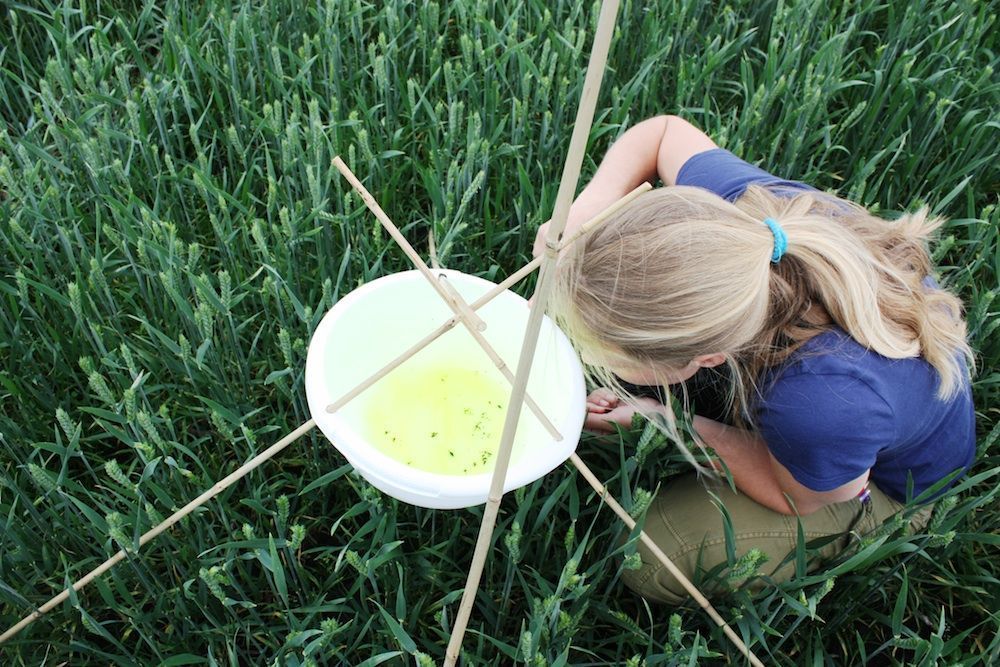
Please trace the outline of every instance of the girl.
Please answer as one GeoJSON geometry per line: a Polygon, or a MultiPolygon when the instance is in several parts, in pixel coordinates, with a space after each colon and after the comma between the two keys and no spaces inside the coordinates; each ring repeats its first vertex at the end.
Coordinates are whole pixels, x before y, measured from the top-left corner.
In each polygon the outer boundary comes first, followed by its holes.
{"type": "MultiPolygon", "coordinates": [[[[972,362],[959,300],[934,284],[924,239],[942,223],[922,211],[891,223],[802,183],[780,179],[735,157],[691,124],[675,116],[659,116],[633,126],[612,146],[591,182],[572,205],[568,231],[644,181],[662,180],[667,186],[645,194],[562,256],[551,308],[603,386],[588,397],[587,428],[609,431],[613,421],[628,426],[635,410],[663,415],[658,419],[679,442],[670,411],[654,398],[633,396],[622,384],[660,386],[725,378],[721,401],[695,393],[693,428],[731,475],[738,492],[723,484],[714,489],[732,520],[737,556],[757,547],[772,564],[763,571],[779,582],[795,573],[791,562],[772,572],[796,546],[799,520],[807,540],[840,534],[818,553],[827,558],[847,546],[847,533],[869,531],[919,495],[925,502],[971,465],[974,452],[974,417],[966,362],[972,362]]],[[[682,570],[692,578],[728,561],[723,516],[695,475],[666,481],[647,512],[644,529],[682,570]]],[[[677,603],[684,599],[683,589],[640,543],[641,569],[624,571],[625,583],[649,600],[677,603]]],[[[929,506],[913,516],[916,524],[927,521],[929,506]]],[[[536,252],[542,250],[546,228],[536,238],[536,252]]]]}

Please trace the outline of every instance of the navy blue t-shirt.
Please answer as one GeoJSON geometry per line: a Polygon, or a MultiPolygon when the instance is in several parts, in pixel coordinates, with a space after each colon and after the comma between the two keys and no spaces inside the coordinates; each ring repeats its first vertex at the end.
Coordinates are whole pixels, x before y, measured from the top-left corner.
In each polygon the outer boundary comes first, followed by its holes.
{"type": "MultiPolygon", "coordinates": [[[[815,491],[831,491],[871,470],[870,480],[882,491],[903,503],[907,500],[908,478],[912,477],[914,497],[957,469],[967,470],[975,455],[975,415],[967,376],[957,396],[945,402],[937,399],[938,374],[923,358],[890,359],[864,347],[836,326],[806,342],[788,361],[762,381],[762,393],[754,414],[759,431],[773,456],[803,485],[815,491]]],[[[694,155],[680,168],[676,184],[702,187],[732,202],[743,194],[750,184],[761,185],[785,196],[815,189],[803,183],[781,179],[736,157],[724,149],[714,149],[694,155]]]]}

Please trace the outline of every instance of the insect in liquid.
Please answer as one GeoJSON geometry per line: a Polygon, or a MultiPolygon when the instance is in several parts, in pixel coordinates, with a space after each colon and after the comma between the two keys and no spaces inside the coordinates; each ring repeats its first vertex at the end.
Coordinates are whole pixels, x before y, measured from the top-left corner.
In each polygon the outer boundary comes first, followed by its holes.
{"type": "Polygon", "coordinates": [[[379,451],[411,467],[439,474],[468,475],[485,473],[492,470],[502,433],[509,396],[509,388],[484,371],[455,366],[436,365],[428,367],[415,364],[402,366],[371,388],[365,412],[366,438],[379,451]]]}

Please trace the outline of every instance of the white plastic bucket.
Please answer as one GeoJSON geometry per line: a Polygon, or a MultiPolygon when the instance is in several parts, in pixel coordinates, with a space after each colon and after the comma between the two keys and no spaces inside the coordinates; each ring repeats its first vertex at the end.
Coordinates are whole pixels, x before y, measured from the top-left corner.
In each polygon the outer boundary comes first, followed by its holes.
{"type": "MultiPolygon", "coordinates": [[[[391,409],[387,415],[385,399],[393,386],[410,387],[400,405],[410,409],[408,401],[423,402],[428,415],[440,414],[442,400],[413,382],[416,373],[444,383],[449,369],[459,376],[474,377],[503,392],[503,409],[485,393],[469,391],[460,396],[447,396],[447,402],[464,401],[465,412],[491,409],[490,422],[498,445],[511,385],[461,323],[457,325],[338,411],[327,414],[327,407],[447,320],[453,314],[424,276],[415,270],[389,275],[366,284],[341,299],[323,318],[310,343],[306,367],[306,390],[311,414],[321,430],[364,478],[383,492],[417,506],[451,509],[477,505],[486,502],[495,457],[468,472],[438,472],[421,468],[420,453],[450,444],[431,438],[438,433],[424,423],[422,432],[407,434],[405,445],[418,456],[389,456],[385,439],[380,448],[373,443],[373,428],[398,429],[417,431],[422,427],[413,423],[393,424],[391,409]],[[418,459],[409,466],[404,458],[418,459]]],[[[576,447],[582,428],[585,409],[585,385],[581,363],[565,335],[546,317],[543,321],[527,390],[562,436],[561,442],[554,439],[526,405],[522,409],[504,489],[506,493],[541,477],[566,460],[576,447]]],[[[488,325],[483,334],[514,374],[530,310],[525,299],[508,290],[475,312],[488,325]]],[[[491,282],[456,271],[439,269],[433,275],[443,275],[468,304],[495,286],[491,282]]],[[[450,438],[453,447],[471,447],[483,437],[477,423],[467,437],[450,438]]],[[[467,423],[450,419],[451,432],[467,423]]]]}

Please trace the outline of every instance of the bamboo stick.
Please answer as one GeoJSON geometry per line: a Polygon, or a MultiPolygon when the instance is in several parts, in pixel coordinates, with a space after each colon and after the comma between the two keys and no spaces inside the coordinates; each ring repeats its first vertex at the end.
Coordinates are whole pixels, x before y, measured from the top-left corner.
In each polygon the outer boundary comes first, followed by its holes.
{"type": "MultiPolygon", "coordinates": [[[[167,530],[183,518],[278,453],[314,427],[315,421],[310,419],[226,477],[159,524],[142,535],[139,541],[140,548],[167,530]]],[[[335,412],[401,364],[456,325],[459,321],[458,315],[454,315],[444,323],[395,359],[328,406],[328,412],[335,412]]],[[[566,248],[651,187],[648,183],[644,183],[608,207],[589,221],[559,245],[560,250],[566,248]]],[[[477,310],[527,276],[541,264],[543,257],[539,256],[487,292],[469,306],[471,311],[477,310]]],[[[0,645],[12,638],[36,620],[69,598],[69,589],[65,589],[0,635],[0,645]]],[[[70,589],[77,592],[126,558],[127,551],[122,549],[75,582],[70,589]]]]}
{"type": "MultiPolygon", "coordinates": [[[[266,450],[252,459],[159,524],[142,535],[139,541],[140,548],[171,527],[181,519],[275,455],[315,426],[314,420],[310,419],[266,450]]],[[[457,324],[460,320],[458,315],[454,315],[437,329],[326,408],[333,413],[457,324]]],[[[560,251],[578,240],[591,230],[651,187],[648,183],[644,183],[612,204],[558,245],[560,251]]],[[[468,306],[470,312],[477,310],[527,276],[541,264],[543,257],[539,256],[513,274],[468,306]]],[[[69,588],[54,597],[0,635],[0,644],[5,642],[69,597],[69,588]]],[[[74,591],[78,591],[125,558],[128,552],[122,549],[70,586],[74,591]]],[[[453,304],[454,298],[445,300],[453,304]]]]}
{"type": "Polygon", "coordinates": [[[481,332],[486,330],[487,326],[486,322],[479,318],[464,300],[448,279],[446,273],[439,273],[438,279],[445,290],[451,296],[451,301],[461,314],[463,319],[471,324],[476,330],[481,332]]]}
{"type": "MultiPolygon", "coordinates": [[[[455,299],[461,300],[457,293],[453,296],[433,275],[431,271],[373,197],[338,155],[332,161],[334,165],[349,182],[375,216],[408,257],[414,265],[427,279],[449,307],[466,327],[469,333],[486,353],[496,367],[510,383],[514,383],[514,375],[504,361],[478,329],[475,323],[466,319],[465,308],[456,303],[455,299]]],[[[524,401],[535,416],[556,441],[562,441],[562,436],[544,413],[541,408],[530,396],[526,396],[524,401]]]]}
{"type": "MultiPolygon", "coordinates": [[[[644,531],[640,531],[640,539],[654,555],[681,584],[690,595],[708,614],[734,644],[755,667],[764,667],[760,661],[718,613],[708,600],[676,566],[644,531]]],[[[603,501],[612,509],[631,531],[635,528],[636,522],[615,499],[575,452],[570,455],[570,460],[603,501]]]]}
{"type": "MultiPolygon", "coordinates": [[[[140,548],[175,524],[190,513],[282,450],[314,427],[315,421],[310,419],[285,436],[279,441],[244,464],[159,524],[142,535],[139,541],[140,548]]],[[[64,590],[0,635],[0,644],[4,643],[33,622],[70,597],[70,589],[77,592],[85,586],[125,558],[128,550],[122,549],[74,583],[71,587],[64,590]]]]}
{"type": "Polygon", "coordinates": [[[446,652],[445,667],[453,667],[458,659],[462,642],[475,599],[492,536],[499,507],[516,429],[536,346],[547,298],[551,289],[553,272],[558,252],[558,241],[566,225],[569,209],[576,187],[605,67],[620,0],[604,0],[602,6],[573,131],[549,230],[538,283],[534,295],[534,305],[530,313],[491,483],[491,487],[466,584],[446,652]]]}

